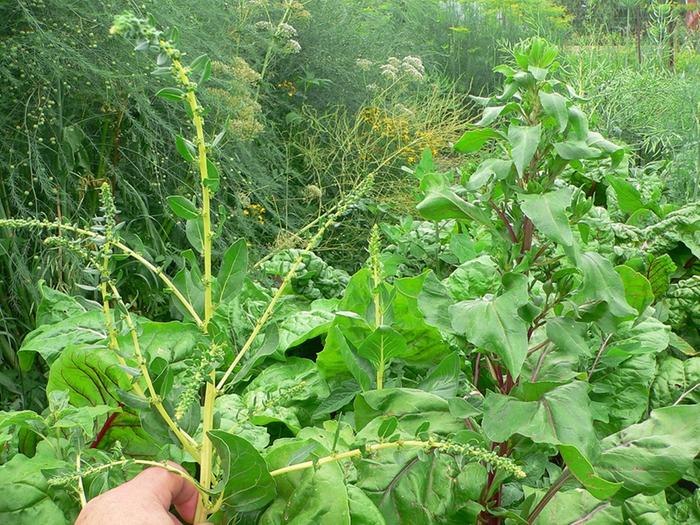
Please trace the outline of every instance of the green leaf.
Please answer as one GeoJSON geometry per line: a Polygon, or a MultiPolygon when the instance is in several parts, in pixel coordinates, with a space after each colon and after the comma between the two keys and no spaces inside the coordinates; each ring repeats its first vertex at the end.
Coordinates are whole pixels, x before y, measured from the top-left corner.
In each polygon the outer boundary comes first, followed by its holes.
{"type": "Polygon", "coordinates": [[[198,253],[202,253],[203,248],[204,226],[202,217],[200,215],[195,219],[186,220],[186,229],[185,227],[186,236],[191,245],[198,253]]]}
{"type": "Polygon", "coordinates": [[[539,352],[528,356],[523,371],[523,376],[528,377],[531,382],[542,382],[563,383],[577,377],[580,373],[582,362],[591,357],[592,351],[586,339],[586,333],[588,329],[588,325],[584,323],[578,323],[571,319],[565,318],[554,318],[547,321],[546,328],[547,338],[551,341],[552,345],[547,345],[539,352]]]}
{"type": "Polygon", "coordinates": [[[199,86],[203,85],[210,77],[212,69],[211,60],[205,55],[200,55],[191,62],[190,66],[190,70],[194,73],[199,75],[199,78],[197,82],[199,86]]]}
{"type": "Polygon", "coordinates": [[[647,278],[651,286],[654,297],[662,297],[668,291],[671,281],[671,276],[676,272],[677,268],[671,257],[667,254],[655,257],[649,266],[647,273],[647,278]]]}
{"type": "Polygon", "coordinates": [[[43,325],[29,333],[24,340],[18,352],[20,365],[23,370],[30,370],[37,352],[50,365],[56,360],[64,349],[70,345],[77,345],[82,343],[89,344],[104,340],[107,336],[104,326],[104,318],[101,311],[88,311],[65,319],[56,323],[43,325]]]}
{"type": "MultiPolygon", "coordinates": [[[[53,364],[50,369],[46,390],[48,395],[53,392],[68,391],[70,404],[75,407],[91,407],[108,406],[116,409],[122,401],[119,392],[123,391],[128,392],[132,390],[130,377],[120,368],[118,359],[113,352],[105,348],[75,345],[68,347],[53,364]]],[[[151,438],[142,428],[138,416],[131,410],[125,409],[117,414],[102,442],[105,447],[119,440],[126,453],[137,455],[153,454],[157,449],[151,438]]],[[[97,419],[96,428],[101,424],[97,419]]]]}
{"type": "Polygon", "coordinates": [[[77,509],[72,509],[70,514],[66,514],[64,505],[58,506],[60,498],[56,498],[57,490],[49,486],[47,480],[42,473],[42,469],[49,469],[62,468],[68,466],[62,461],[42,455],[38,455],[30,459],[23,455],[19,454],[0,467],[0,522],[18,525],[70,525],[77,516],[77,509]]]}
{"type": "Polygon", "coordinates": [[[538,148],[541,137],[542,128],[539,124],[535,126],[526,127],[513,125],[509,126],[508,137],[512,148],[511,153],[514,164],[520,176],[523,176],[538,148]]]}
{"type": "Polygon", "coordinates": [[[500,117],[517,110],[519,106],[516,102],[512,102],[506,105],[486,107],[483,112],[482,118],[475,125],[481,127],[492,125],[491,124],[500,117]]]}
{"type": "Polygon", "coordinates": [[[435,394],[448,400],[456,396],[460,385],[460,356],[455,352],[450,354],[441,362],[430,371],[418,386],[422,390],[435,394]]]}
{"type": "Polygon", "coordinates": [[[183,137],[179,135],[176,138],[176,148],[178,152],[185,160],[189,162],[193,162],[196,158],[197,154],[196,149],[193,143],[183,137]]]}
{"type": "Polygon", "coordinates": [[[177,88],[170,87],[168,88],[164,88],[157,92],[155,96],[160,97],[170,101],[174,101],[178,102],[183,100],[185,96],[185,92],[177,88]]]}
{"type": "MultiPolygon", "coordinates": [[[[275,477],[277,497],[270,507],[261,515],[258,524],[263,525],[304,525],[314,523],[322,523],[325,518],[331,518],[333,525],[351,525],[350,517],[351,513],[343,470],[337,461],[317,467],[275,477]]],[[[266,461],[270,470],[281,468],[321,456],[328,455],[329,451],[318,441],[311,439],[304,440],[281,440],[271,447],[266,456],[266,461]]]]}
{"type": "Polygon", "coordinates": [[[225,504],[239,512],[249,512],[264,508],[268,504],[275,498],[276,494],[275,482],[268,470],[266,462],[252,444],[243,438],[220,430],[215,430],[207,433],[221,461],[221,466],[223,473],[220,484],[215,490],[222,491],[225,504]]]}
{"type": "Polygon", "coordinates": [[[382,366],[387,366],[391,362],[393,358],[402,357],[407,352],[407,346],[405,341],[400,334],[390,327],[384,326],[380,326],[366,339],[358,349],[359,355],[369,361],[377,369],[382,366]]]}
{"type": "MultiPolygon", "coordinates": [[[[70,318],[86,312],[89,309],[75,298],[46,286],[43,281],[39,281],[38,285],[41,299],[37,307],[36,316],[36,327],[53,324],[70,318]]],[[[91,309],[97,309],[96,307],[91,309]]]]}
{"type": "Polygon", "coordinates": [[[473,524],[482,508],[472,500],[478,500],[480,492],[484,490],[488,474],[484,466],[474,463],[468,463],[462,467],[453,457],[440,454],[424,453],[412,448],[389,453],[380,454],[370,459],[362,460],[357,463],[358,478],[357,485],[365,492],[381,511],[387,524],[431,525],[436,523],[473,524]]]}
{"type": "Polygon", "coordinates": [[[651,285],[645,276],[637,272],[633,269],[626,265],[616,266],[615,270],[622,279],[625,292],[625,298],[629,305],[636,309],[639,314],[643,314],[647,307],[654,302],[654,296],[651,285]]]}
{"type": "Polygon", "coordinates": [[[458,301],[473,299],[484,296],[489,293],[495,293],[501,288],[501,278],[497,264],[489,255],[483,255],[459,266],[444,282],[447,288],[454,299],[458,301]]]}
{"type": "Polygon", "coordinates": [[[429,220],[438,221],[448,219],[453,219],[474,221],[487,226],[491,225],[491,217],[480,208],[459,197],[451,188],[444,188],[433,189],[427,193],[423,200],[417,205],[417,209],[422,216],[429,220]]]}
{"type": "Polygon", "coordinates": [[[485,435],[494,442],[504,442],[512,436],[518,434],[528,437],[536,443],[545,443],[555,445],[570,445],[575,447],[586,457],[591,458],[595,456],[597,446],[588,396],[588,385],[580,381],[575,381],[555,388],[543,394],[539,399],[532,401],[522,401],[510,396],[488,392],[484,404],[484,415],[482,426],[485,435]]]}
{"type": "Polygon", "coordinates": [[[528,303],[527,279],[524,275],[506,274],[503,278],[504,283],[510,283],[505,293],[495,298],[485,298],[457,303],[449,308],[453,328],[455,332],[466,337],[469,342],[484,350],[498,355],[514,378],[518,377],[528,351],[527,325],[518,313],[518,309],[528,303]]]}
{"type": "Polygon", "coordinates": [[[656,369],[655,358],[651,353],[633,356],[618,364],[595,373],[591,377],[591,399],[601,404],[607,412],[607,422],[595,424],[597,428],[607,435],[640,421],[647,412],[650,390],[656,369]]]}
{"type": "Polygon", "coordinates": [[[609,344],[603,362],[610,361],[614,363],[631,355],[652,354],[661,352],[668,347],[670,340],[670,328],[653,317],[648,317],[641,322],[625,321],[618,326],[617,332],[609,344]]]}
{"type": "Polygon", "coordinates": [[[572,106],[569,110],[569,116],[570,130],[569,135],[571,139],[578,141],[586,141],[589,134],[588,119],[584,112],[577,106],[572,106]]]}
{"type": "Polygon", "coordinates": [[[683,394],[685,402],[700,404],[700,367],[700,358],[681,360],[671,356],[665,356],[660,360],[657,374],[651,389],[650,404],[654,408],[669,406],[677,402],[683,394]]]}
{"type": "Polygon", "coordinates": [[[596,252],[586,252],[578,256],[577,263],[583,274],[583,283],[579,295],[582,301],[603,301],[607,303],[610,311],[614,316],[624,318],[636,316],[638,312],[627,303],[625,296],[624,287],[621,279],[614,269],[611,262],[596,252]]]}
{"type": "Polygon", "coordinates": [[[211,191],[215,193],[219,190],[220,186],[220,176],[219,171],[217,167],[211,160],[207,159],[207,177],[203,184],[211,191]]]}
{"type": "Polygon", "coordinates": [[[622,211],[628,214],[632,214],[640,209],[645,208],[640,192],[630,183],[622,179],[609,174],[606,179],[613,188],[617,196],[617,201],[619,206],[622,211]]]}
{"type": "Polygon", "coordinates": [[[310,415],[319,401],[329,396],[328,386],[319,373],[315,363],[307,359],[292,357],[285,362],[275,363],[267,367],[247,385],[242,394],[243,401],[249,408],[251,414],[250,421],[256,425],[266,425],[273,422],[278,422],[287,426],[292,432],[297,433],[304,426],[310,422],[310,415]]]}
{"type": "Polygon", "coordinates": [[[620,488],[622,484],[608,481],[597,475],[593,467],[590,463],[579,451],[576,447],[568,445],[560,445],[559,450],[562,457],[572,473],[586,489],[592,495],[601,500],[605,500],[611,498],[620,488]]]}
{"type": "Polygon", "coordinates": [[[512,160],[498,159],[487,159],[479,165],[474,173],[470,176],[466,186],[467,190],[474,191],[479,190],[493,179],[498,180],[505,180],[509,175],[513,166],[512,160]]]}
{"type": "Polygon", "coordinates": [[[387,417],[396,417],[400,429],[409,435],[414,436],[419,427],[426,421],[430,421],[430,431],[444,435],[464,430],[464,421],[450,414],[448,401],[436,395],[420,390],[405,388],[387,388],[365,392],[356,397],[354,404],[356,428],[361,430],[372,423],[377,429],[387,417]]]}
{"type": "Polygon", "coordinates": [[[184,196],[175,195],[173,196],[168,196],[166,200],[173,213],[179,217],[188,220],[195,220],[200,218],[200,212],[196,205],[184,196]]]}
{"type": "Polygon", "coordinates": [[[601,152],[598,150],[589,146],[585,141],[571,140],[567,140],[567,141],[555,143],[554,148],[556,152],[562,159],[569,160],[573,160],[596,159],[601,157],[601,152]]]}
{"type": "Polygon", "coordinates": [[[691,466],[694,458],[700,451],[700,405],[684,405],[653,410],[648,420],[625,429],[604,439],[601,444],[602,453],[595,463],[595,468],[604,477],[609,480],[623,483],[622,493],[628,496],[639,493],[653,495],[677,482],[691,466]]]}
{"type": "Polygon", "coordinates": [[[215,420],[219,421],[218,427],[229,434],[232,434],[244,439],[252,445],[257,450],[262,451],[269,445],[270,437],[266,428],[262,426],[255,425],[250,422],[248,408],[240,396],[236,394],[225,394],[217,397],[215,401],[215,420]]]}
{"type": "Polygon", "coordinates": [[[567,99],[558,93],[548,93],[540,90],[539,96],[542,107],[545,114],[554,118],[558,125],[560,133],[564,132],[569,123],[569,113],[567,105],[567,99]]]}
{"type": "Polygon", "coordinates": [[[671,521],[670,510],[664,491],[652,496],[638,495],[624,501],[622,508],[624,516],[624,522],[633,525],[667,525],[674,523],[690,525],[690,521],[671,521]]]}
{"type": "MultiPolygon", "coordinates": [[[[571,490],[558,492],[534,522],[533,525],[583,524],[588,525],[615,525],[624,523],[620,507],[612,506],[610,502],[600,501],[585,490],[579,488],[571,490]]],[[[544,496],[544,491],[537,491],[536,502],[544,496]]],[[[526,488],[526,495],[534,490],[526,488]]]]}
{"type": "Polygon", "coordinates": [[[458,153],[472,153],[479,150],[490,140],[499,138],[503,138],[502,133],[490,128],[483,129],[476,129],[465,132],[461,138],[455,143],[454,148],[458,153]]]}
{"type": "Polygon", "coordinates": [[[348,499],[350,514],[350,523],[353,525],[386,525],[386,522],[381,512],[372,501],[359,487],[350,484],[346,486],[348,495],[348,499]]]}
{"type": "Polygon", "coordinates": [[[518,195],[522,210],[532,221],[538,229],[548,238],[564,246],[572,246],[574,242],[573,235],[569,223],[567,208],[571,205],[572,191],[569,187],[542,194],[522,194],[518,195]]]}
{"type": "Polygon", "coordinates": [[[240,239],[229,247],[224,254],[219,272],[217,276],[214,288],[214,299],[216,304],[224,302],[235,296],[241,291],[244,280],[247,274],[248,260],[248,254],[247,245],[245,239],[240,239]]]}

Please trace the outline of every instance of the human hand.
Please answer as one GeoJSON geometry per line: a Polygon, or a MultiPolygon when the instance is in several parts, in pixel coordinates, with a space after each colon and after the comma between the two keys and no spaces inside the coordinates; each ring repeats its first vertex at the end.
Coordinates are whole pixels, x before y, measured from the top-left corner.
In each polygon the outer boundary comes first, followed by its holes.
{"type": "MultiPolygon", "coordinates": [[[[183,477],[160,467],[153,467],[145,470],[128,482],[105,493],[89,501],[78,517],[75,525],[112,525],[116,523],[124,525],[181,525],[181,522],[169,511],[172,505],[189,524],[193,520],[196,508],[198,497],[195,487],[183,477]]],[[[178,469],[179,465],[171,464],[178,469]]]]}

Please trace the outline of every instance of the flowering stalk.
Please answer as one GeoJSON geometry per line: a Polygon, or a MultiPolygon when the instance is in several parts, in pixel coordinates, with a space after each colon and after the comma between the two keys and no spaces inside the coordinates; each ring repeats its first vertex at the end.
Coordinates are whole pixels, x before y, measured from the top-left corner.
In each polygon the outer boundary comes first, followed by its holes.
{"type": "Polygon", "coordinates": [[[149,393],[151,402],[172,432],[173,432],[188,453],[196,460],[200,457],[200,453],[197,449],[197,442],[177,425],[168,413],[162,403],[162,401],[155,388],[148,369],[146,361],[141,348],[135,324],[128,308],[121,297],[118,290],[111,281],[109,285],[114,299],[121,309],[134,347],[134,356],[149,393]]]}
{"type": "Polygon", "coordinates": [[[472,445],[455,443],[448,441],[426,440],[399,440],[395,441],[372,444],[340,453],[336,453],[314,460],[294,464],[271,471],[270,475],[274,477],[288,473],[311,468],[317,468],[325,464],[348,459],[361,457],[385,450],[397,450],[403,448],[419,448],[425,450],[435,450],[444,454],[463,455],[489,464],[493,467],[499,468],[521,479],[526,477],[526,473],[510,459],[472,445]]]}
{"type": "MultiPolygon", "coordinates": [[[[381,294],[379,289],[381,282],[381,270],[382,272],[381,262],[379,258],[381,249],[379,227],[375,224],[372,229],[369,243],[370,265],[373,283],[373,298],[375,313],[375,328],[381,327],[384,323],[384,314],[381,301],[381,294]]],[[[377,390],[382,390],[385,370],[385,359],[383,345],[381,345],[376,374],[376,386],[377,390]]]]}
{"type": "Polygon", "coordinates": [[[293,262],[287,274],[265,310],[258,320],[250,335],[216,386],[217,391],[223,390],[232,372],[251,347],[254,341],[271,316],[277,304],[302,262],[304,252],[312,250],[321,239],[326,230],[358,199],[362,197],[371,187],[374,181],[374,175],[370,174],[355,190],[349,197],[339,204],[335,212],[329,216],[326,222],[322,225],[293,262]]]}
{"type": "MultiPolygon", "coordinates": [[[[111,245],[121,251],[126,255],[134,259],[157,276],[169,290],[187,310],[194,320],[197,325],[201,326],[203,322],[190,302],[189,302],[166,274],[141,255],[130,248],[118,240],[115,239],[111,241],[111,245]]],[[[0,228],[6,227],[12,229],[26,229],[37,228],[49,230],[55,229],[59,231],[68,232],[100,242],[104,240],[103,236],[94,232],[69,224],[57,222],[34,219],[0,219],[0,228]]]]}

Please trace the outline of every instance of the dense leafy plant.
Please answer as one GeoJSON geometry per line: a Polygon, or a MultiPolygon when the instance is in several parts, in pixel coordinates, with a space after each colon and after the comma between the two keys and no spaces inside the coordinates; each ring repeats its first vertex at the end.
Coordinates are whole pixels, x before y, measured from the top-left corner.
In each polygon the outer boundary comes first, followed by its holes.
{"type": "Polygon", "coordinates": [[[157,95],[184,107],[194,136],[176,136],[176,150],[198,173],[199,189],[194,199],[176,194],[167,199],[171,211],[182,220],[192,249],[181,253],[181,270],[173,277],[123,238],[109,184],[101,187],[100,212],[89,227],[34,219],[0,219],[0,227],[57,232],[44,241],[75,254],[87,264],[84,283],[100,301],[88,301],[44,287],[35,329],[18,352],[21,366],[30,367],[37,354],[50,365],[47,410],[0,412],[0,518],[16,522],[69,523],[85,502],[149,464],[167,467],[166,458],[181,462],[200,494],[196,521],[307,524],[325,516],[345,524],[562,523],[591,519],[622,522],[652,511],[680,524],[692,517],[698,475],[694,459],[700,449],[700,411],[696,402],[697,359],[665,323],[657,297],[685,298],[672,257],[634,261],[625,253],[599,251],[592,222],[598,216],[586,174],[605,169],[622,214],[652,214],[677,226],[675,242],[688,247],[698,228],[687,209],[665,215],[621,177],[626,151],[591,130],[572,89],[556,79],[556,49],[541,38],[518,47],[513,65],[498,68],[506,78],[502,95],[476,100],[484,105],[483,119],[454,145],[462,154],[483,150],[487,157],[474,171],[440,173],[428,148],[414,173],[420,185],[419,213],[435,226],[434,259],[415,253],[396,261],[423,239],[384,227],[395,247],[384,250],[380,226],[372,228],[367,265],[351,277],[328,266],[311,252],[325,232],[366,192],[376,176],[370,174],[333,210],[319,217],[317,231],[303,249],[289,249],[260,262],[261,282],[253,280],[244,239],[218,251],[214,241],[222,226],[210,204],[221,183],[212,156],[222,137],[205,133],[205,112],[197,98],[212,72],[206,55],[190,61],[176,46],[177,34],[158,31],[151,21],[124,14],[116,19],[113,32],[136,40],[138,50],[157,52],[157,73],[176,81],[157,95]],[[135,260],[161,280],[171,295],[172,322],[156,322],[136,314],[121,294],[112,272],[123,257],[135,260]],[[669,351],[670,344],[685,348],[686,354],[669,351]]]}

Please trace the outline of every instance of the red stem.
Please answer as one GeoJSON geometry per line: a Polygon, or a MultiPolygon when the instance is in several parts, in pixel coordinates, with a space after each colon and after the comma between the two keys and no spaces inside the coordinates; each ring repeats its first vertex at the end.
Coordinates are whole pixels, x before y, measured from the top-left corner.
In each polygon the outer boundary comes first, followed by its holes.
{"type": "MultiPolygon", "coordinates": [[[[118,414],[116,411],[109,415],[109,416],[105,421],[99,432],[97,434],[94,440],[91,444],[89,448],[97,448],[112,425],[114,421],[118,414]]],[[[119,408],[125,406],[121,403],[119,403],[119,408]]]]}

